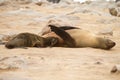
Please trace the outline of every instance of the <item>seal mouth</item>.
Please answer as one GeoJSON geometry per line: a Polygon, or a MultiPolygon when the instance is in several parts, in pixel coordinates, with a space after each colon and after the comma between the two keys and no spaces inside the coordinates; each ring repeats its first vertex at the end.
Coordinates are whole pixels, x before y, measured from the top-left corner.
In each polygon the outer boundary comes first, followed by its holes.
{"type": "Polygon", "coordinates": [[[107,39],[106,46],[107,44],[107,48],[105,49],[110,49],[116,45],[116,43],[111,40],[107,39]]]}

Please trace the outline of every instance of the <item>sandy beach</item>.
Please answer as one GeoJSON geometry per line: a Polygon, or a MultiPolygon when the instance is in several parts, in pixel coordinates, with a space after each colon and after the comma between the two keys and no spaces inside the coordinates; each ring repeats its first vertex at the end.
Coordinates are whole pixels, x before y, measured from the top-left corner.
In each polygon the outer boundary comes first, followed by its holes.
{"type": "Polygon", "coordinates": [[[49,48],[51,47],[43,48],[32,48],[24,49],[20,48],[12,49],[7,49],[4,45],[0,45],[0,80],[120,80],[120,73],[112,73],[110,72],[114,65],[120,64],[120,17],[114,16],[112,16],[109,12],[109,7],[115,6],[115,2],[95,1],[89,3],[85,3],[61,2],[58,4],[54,4],[46,2],[42,3],[39,5],[35,3],[7,3],[0,5],[0,41],[4,40],[8,40],[3,37],[8,37],[12,35],[24,32],[28,32],[32,33],[39,34],[41,31],[47,24],[50,20],[55,20],[56,24],[63,25],[67,25],[74,26],[78,27],[82,29],[88,30],[103,37],[107,37],[116,42],[116,46],[114,47],[110,50],[105,50],[86,47],[87,48],[73,48],[55,47],[49,48]]]}

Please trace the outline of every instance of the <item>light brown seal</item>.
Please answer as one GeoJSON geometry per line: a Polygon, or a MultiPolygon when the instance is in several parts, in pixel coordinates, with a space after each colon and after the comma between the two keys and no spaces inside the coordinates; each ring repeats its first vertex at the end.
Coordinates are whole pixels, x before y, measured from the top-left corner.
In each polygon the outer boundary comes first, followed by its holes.
{"type": "MultiPolygon", "coordinates": [[[[56,33],[57,36],[61,36],[59,37],[63,39],[63,43],[64,41],[67,45],[67,47],[90,47],[97,48],[106,49],[106,50],[110,49],[116,45],[116,43],[112,41],[112,40],[97,36],[97,35],[86,30],[78,29],[74,29],[66,30],[66,31],[57,27],[53,25],[49,25],[51,29],[53,32],[51,32],[51,36],[54,37],[52,35],[56,33]],[[72,41],[75,41],[71,44],[72,43],[68,43],[71,42],[69,40],[68,37],[72,37],[74,39],[72,41]],[[54,31],[55,33],[53,33],[54,31]],[[68,41],[70,42],[66,42],[68,41]]],[[[49,34],[50,36],[50,33],[49,34]]]]}

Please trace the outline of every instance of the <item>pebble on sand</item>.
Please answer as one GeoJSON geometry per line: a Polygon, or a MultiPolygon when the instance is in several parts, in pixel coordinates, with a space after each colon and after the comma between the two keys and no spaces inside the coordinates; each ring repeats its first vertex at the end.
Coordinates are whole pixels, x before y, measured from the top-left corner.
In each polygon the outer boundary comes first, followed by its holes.
{"type": "Polygon", "coordinates": [[[120,65],[116,65],[112,68],[111,73],[117,73],[115,72],[120,73],[120,65]]]}

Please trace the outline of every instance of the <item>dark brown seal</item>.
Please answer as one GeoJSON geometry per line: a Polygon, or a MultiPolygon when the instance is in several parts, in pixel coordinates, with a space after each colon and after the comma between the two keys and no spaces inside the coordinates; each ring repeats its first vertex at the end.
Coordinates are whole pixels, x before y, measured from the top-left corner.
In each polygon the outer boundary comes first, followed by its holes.
{"type": "Polygon", "coordinates": [[[10,40],[5,44],[5,47],[11,49],[17,47],[41,47],[54,46],[56,43],[57,45],[58,39],[59,38],[51,37],[44,38],[39,36],[35,34],[29,33],[21,33],[19,34],[10,40]]]}

